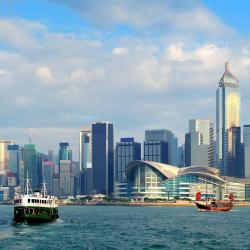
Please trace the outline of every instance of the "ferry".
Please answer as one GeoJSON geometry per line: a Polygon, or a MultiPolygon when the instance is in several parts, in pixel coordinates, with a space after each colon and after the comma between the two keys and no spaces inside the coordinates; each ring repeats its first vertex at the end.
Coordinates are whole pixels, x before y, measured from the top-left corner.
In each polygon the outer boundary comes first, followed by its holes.
{"type": "Polygon", "coordinates": [[[13,220],[18,223],[24,222],[29,223],[51,222],[59,218],[58,211],[58,205],[57,198],[54,196],[48,195],[46,190],[45,183],[43,183],[43,187],[41,192],[32,192],[32,191],[27,173],[26,190],[25,194],[15,197],[14,202],[14,216],[13,220]]]}

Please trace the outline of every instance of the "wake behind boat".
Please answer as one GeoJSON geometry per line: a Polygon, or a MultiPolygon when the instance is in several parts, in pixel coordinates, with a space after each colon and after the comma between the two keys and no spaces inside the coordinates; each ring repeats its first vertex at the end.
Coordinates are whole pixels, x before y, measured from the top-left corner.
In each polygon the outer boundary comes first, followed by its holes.
{"type": "Polygon", "coordinates": [[[55,220],[59,218],[58,213],[58,209],[57,198],[53,196],[47,195],[45,184],[43,182],[43,188],[41,192],[32,192],[29,181],[27,174],[26,189],[26,194],[15,197],[14,202],[14,216],[13,220],[16,222],[25,222],[29,223],[44,222],[50,222],[55,220]]]}

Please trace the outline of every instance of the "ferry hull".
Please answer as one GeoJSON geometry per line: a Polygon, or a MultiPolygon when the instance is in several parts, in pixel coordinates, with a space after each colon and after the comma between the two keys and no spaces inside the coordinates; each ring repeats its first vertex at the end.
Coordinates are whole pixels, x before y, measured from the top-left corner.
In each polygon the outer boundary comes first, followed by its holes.
{"type": "Polygon", "coordinates": [[[59,218],[58,213],[58,208],[36,207],[15,207],[14,210],[14,216],[13,220],[18,223],[24,222],[29,223],[34,223],[51,222],[59,218]]]}

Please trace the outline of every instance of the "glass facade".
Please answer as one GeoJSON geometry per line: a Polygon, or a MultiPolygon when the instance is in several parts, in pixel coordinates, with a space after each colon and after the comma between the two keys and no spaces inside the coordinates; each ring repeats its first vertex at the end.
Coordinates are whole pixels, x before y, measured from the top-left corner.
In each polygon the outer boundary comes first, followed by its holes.
{"type": "Polygon", "coordinates": [[[168,151],[168,153],[167,157],[168,161],[167,163],[171,165],[176,166],[178,165],[178,138],[174,136],[173,132],[169,131],[171,130],[163,129],[157,129],[153,130],[146,130],[145,133],[145,141],[160,141],[167,142],[168,146],[167,153],[168,151]]]}
{"type": "Polygon", "coordinates": [[[168,162],[168,143],[164,141],[145,141],[144,144],[144,160],[146,161],[150,161],[159,162],[167,164],[168,162]]]}
{"type": "Polygon", "coordinates": [[[141,144],[137,142],[134,141],[134,138],[122,138],[119,140],[121,141],[116,144],[116,151],[115,149],[116,155],[116,161],[115,159],[116,165],[115,178],[116,182],[123,183],[121,182],[126,182],[126,168],[129,162],[133,161],[134,160],[141,160],[141,144]]]}
{"type": "Polygon", "coordinates": [[[167,195],[166,194],[165,189],[163,183],[166,178],[164,175],[155,169],[145,164],[146,165],[141,165],[133,170],[134,171],[132,175],[133,177],[130,181],[130,185],[132,185],[131,192],[131,196],[140,197],[156,198],[160,198],[167,195]]]}
{"type": "Polygon", "coordinates": [[[240,127],[240,94],[239,83],[237,79],[233,76],[229,70],[229,64],[226,62],[225,71],[219,83],[219,86],[216,93],[216,133],[217,151],[216,155],[217,165],[221,171],[221,175],[226,176],[230,176],[230,167],[228,157],[228,130],[232,127],[240,127]]]}
{"type": "Polygon", "coordinates": [[[102,194],[111,195],[114,190],[114,153],[113,130],[113,124],[106,122],[96,122],[92,124],[92,163],[93,185],[93,192],[97,194],[102,194]]]}
{"type": "Polygon", "coordinates": [[[32,189],[38,189],[38,185],[37,166],[37,153],[36,148],[34,144],[28,144],[24,145],[23,155],[24,169],[24,173],[25,179],[28,171],[29,178],[31,179],[30,181],[32,189]]]}
{"type": "Polygon", "coordinates": [[[68,142],[63,142],[59,143],[59,161],[62,160],[72,160],[72,149],[70,147],[68,142]]]}

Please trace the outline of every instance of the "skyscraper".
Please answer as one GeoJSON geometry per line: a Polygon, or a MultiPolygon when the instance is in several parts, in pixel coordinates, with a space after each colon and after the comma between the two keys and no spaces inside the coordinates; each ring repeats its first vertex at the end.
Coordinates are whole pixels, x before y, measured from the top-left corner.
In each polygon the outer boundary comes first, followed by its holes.
{"type": "Polygon", "coordinates": [[[245,176],[246,178],[250,178],[250,125],[244,125],[243,130],[243,135],[244,151],[244,160],[245,170],[244,168],[245,176]]]}
{"type": "Polygon", "coordinates": [[[208,120],[195,119],[191,119],[189,122],[189,133],[186,133],[185,138],[185,166],[200,165],[212,167],[214,166],[214,126],[212,122],[208,120]]]}
{"type": "Polygon", "coordinates": [[[80,193],[83,195],[88,195],[92,194],[92,134],[91,129],[87,127],[82,127],[80,133],[80,139],[79,152],[80,172],[80,193]]]}
{"type": "Polygon", "coordinates": [[[8,168],[8,164],[9,156],[8,145],[12,145],[16,143],[15,142],[10,140],[1,140],[0,143],[0,175],[5,175],[8,171],[7,172],[8,168]]]}
{"type": "Polygon", "coordinates": [[[47,193],[50,195],[52,195],[53,176],[54,163],[51,161],[42,161],[42,168],[43,178],[43,182],[47,183],[46,184],[47,193]]]}
{"type": "Polygon", "coordinates": [[[147,161],[153,161],[168,164],[169,160],[168,159],[168,144],[166,141],[154,140],[149,140],[144,142],[144,160],[147,161]]]}
{"type": "Polygon", "coordinates": [[[219,86],[216,92],[216,136],[217,150],[216,155],[217,165],[220,169],[221,175],[226,176],[231,176],[230,169],[228,158],[228,131],[233,127],[240,127],[240,93],[239,82],[235,76],[230,72],[230,68],[229,63],[225,62],[225,71],[220,81],[219,82],[219,86]]]}
{"type": "Polygon", "coordinates": [[[168,164],[176,166],[178,165],[178,141],[177,137],[175,137],[172,131],[165,129],[157,129],[153,130],[146,130],[145,133],[145,141],[158,141],[167,142],[168,146],[167,152],[168,164]]]}
{"type": "Polygon", "coordinates": [[[20,168],[19,167],[19,163],[21,159],[21,154],[20,147],[18,145],[14,144],[10,145],[8,145],[9,156],[8,167],[8,171],[12,173],[16,176],[16,181],[18,186],[19,184],[19,172],[20,168]]]}
{"type": "Polygon", "coordinates": [[[108,195],[112,195],[114,188],[114,153],[113,130],[113,124],[108,122],[92,122],[92,160],[93,182],[93,191],[96,193],[100,193],[108,195]]]}
{"type": "Polygon", "coordinates": [[[62,160],[72,160],[72,151],[71,147],[70,147],[68,142],[62,142],[60,143],[59,144],[59,161],[62,160]]]}
{"type": "Polygon", "coordinates": [[[130,162],[134,160],[141,160],[141,144],[137,142],[134,141],[134,138],[121,138],[119,142],[116,145],[115,156],[116,154],[115,165],[115,181],[121,183],[126,181],[125,175],[126,173],[126,168],[129,162],[130,162]]]}
{"type": "Polygon", "coordinates": [[[24,145],[23,155],[24,167],[24,173],[25,179],[28,171],[29,178],[31,179],[30,181],[32,189],[37,189],[38,187],[37,168],[37,153],[36,148],[34,144],[28,144],[24,145]]]}

